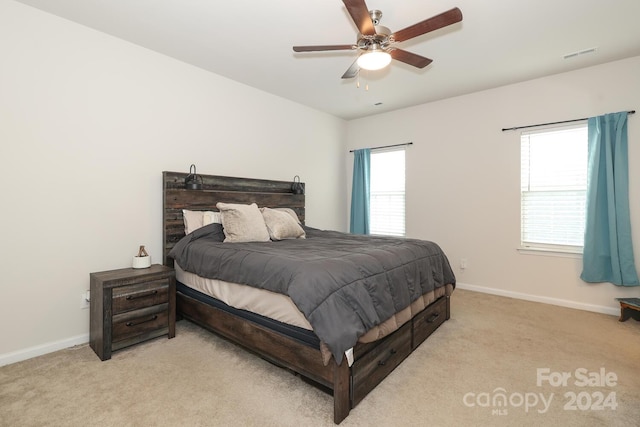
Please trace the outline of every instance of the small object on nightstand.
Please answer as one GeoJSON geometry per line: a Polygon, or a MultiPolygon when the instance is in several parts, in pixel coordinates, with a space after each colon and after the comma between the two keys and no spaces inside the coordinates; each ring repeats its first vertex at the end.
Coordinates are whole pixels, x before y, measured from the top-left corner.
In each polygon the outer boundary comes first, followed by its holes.
{"type": "Polygon", "coordinates": [[[149,268],[151,265],[151,259],[145,249],[144,245],[139,246],[139,251],[137,255],[133,257],[132,267],[136,269],[145,268],[149,268]]]}
{"type": "Polygon", "coordinates": [[[619,320],[620,322],[624,322],[630,318],[634,318],[635,320],[640,321],[640,298],[615,298],[620,302],[621,310],[621,314],[619,320]]]}
{"type": "Polygon", "coordinates": [[[129,268],[92,273],[90,275],[90,345],[101,360],[109,360],[113,351],[150,339],[165,335],[172,339],[175,335],[175,307],[176,303],[175,288],[175,271],[171,268],[156,264],[144,269],[129,268]]]}

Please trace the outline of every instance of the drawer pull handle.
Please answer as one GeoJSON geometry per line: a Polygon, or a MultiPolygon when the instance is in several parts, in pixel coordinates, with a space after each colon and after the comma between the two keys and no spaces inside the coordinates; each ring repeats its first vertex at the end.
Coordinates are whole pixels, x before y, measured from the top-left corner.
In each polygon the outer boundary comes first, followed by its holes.
{"type": "Polygon", "coordinates": [[[378,364],[380,366],[384,366],[390,358],[398,352],[394,349],[391,349],[390,352],[389,356],[385,359],[379,361],[378,364]]]}
{"type": "Polygon", "coordinates": [[[149,296],[157,294],[158,292],[157,290],[153,290],[149,292],[140,292],[135,294],[129,295],[126,296],[126,300],[131,300],[139,298],[143,298],[149,296]]]}
{"type": "Polygon", "coordinates": [[[157,319],[158,317],[157,315],[153,315],[153,316],[145,320],[138,321],[136,322],[132,321],[126,322],[126,326],[129,327],[136,326],[144,323],[153,321],[157,319]]]}
{"type": "Polygon", "coordinates": [[[427,319],[427,323],[433,323],[440,315],[440,313],[435,313],[427,319]]]}

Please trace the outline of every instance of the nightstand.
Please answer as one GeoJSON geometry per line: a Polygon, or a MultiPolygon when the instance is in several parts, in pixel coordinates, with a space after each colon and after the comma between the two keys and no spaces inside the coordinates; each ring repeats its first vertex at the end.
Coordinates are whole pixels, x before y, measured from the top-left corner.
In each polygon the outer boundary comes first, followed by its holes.
{"type": "Polygon", "coordinates": [[[90,278],[90,346],[102,361],[110,359],[113,351],[150,339],[165,335],[172,339],[175,335],[175,273],[173,269],[162,265],[155,264],[148,268],[140,269],[129,268],[91,273],[90,278]]]}

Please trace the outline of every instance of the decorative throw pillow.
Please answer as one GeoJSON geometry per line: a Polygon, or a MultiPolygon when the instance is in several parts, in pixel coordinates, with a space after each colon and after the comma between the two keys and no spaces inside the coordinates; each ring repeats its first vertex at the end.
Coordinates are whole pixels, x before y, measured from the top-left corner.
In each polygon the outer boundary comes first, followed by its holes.
{"type": "Polygon", "coordinates": [[[219,212],[209,211],[195,211],[183,209],[183,217],[185,228],[185,234],[189,234],[197,229],[209,224],[214,223],[221,223],[220,216],[219,212]]]}
{"type": "Polygon", "coordinates": [[[279,211],[285,212],[292,216],[298,224],[301,224],[301,222],[298,217],[296,213],[293,209],[289,208],[273,208],[274,210],[279,211]]]}
{"type": "Polygon", "coordinates": [[[239,204],[223,203],[219,202],[216,206],[220,212],[225,238],[224,242],[262,242],[269,241],[270,237],[262,215],[255,202],[249,205],[243,204],[239,204]]]}
{"type": "Polygon", "coordinates": [[[203,213],[203,226],[204,226],[215,223],[221,224],[221,216],[219,212],[210,211],[206,211],[204,212],[203,213]]]}
{"type": "Polygon", "coordinates": [[[291,214],[281,210],[266,208],[261,208],[262,215],[270,236],[271,240],[278,240],[304,238],[306,237],[305,232],[291,214]]]}

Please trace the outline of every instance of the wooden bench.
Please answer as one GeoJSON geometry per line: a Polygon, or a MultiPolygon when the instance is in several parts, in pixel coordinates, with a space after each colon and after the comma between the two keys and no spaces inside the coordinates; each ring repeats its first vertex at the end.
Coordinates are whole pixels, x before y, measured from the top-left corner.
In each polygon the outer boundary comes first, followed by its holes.
{"type": "Polygon", "coordinates": [[[620,322],[624,322],[630,318],[634,318],[636,321],[640,321],[640,298],[616,298],[620,302],[621,310],[621,314],[619,320],[620,322]]]}

